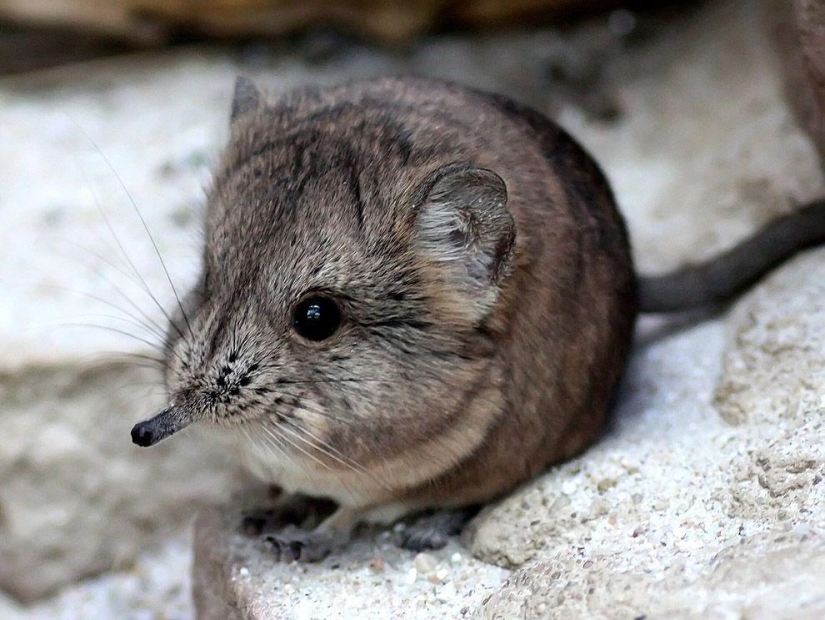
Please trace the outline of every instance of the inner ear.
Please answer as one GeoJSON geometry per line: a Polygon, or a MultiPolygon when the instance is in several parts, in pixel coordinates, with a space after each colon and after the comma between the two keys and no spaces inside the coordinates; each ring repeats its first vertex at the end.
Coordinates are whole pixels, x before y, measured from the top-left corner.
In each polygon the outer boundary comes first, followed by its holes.
{"type": "Polygon", "coordinates": [[[235,81],[234,88],[230,120],[233,122],[239,118],[258,110],[264,105],[264,98],[262,93],[250,79],[243,76],[238,76],[235,81]]]}
{"type": "Polygon", "coordinates": [[[496,300],[501,280],[510,270],[516,231],[513,218],[507,207],[507,190],[504,180],[493,171],[473,164],[454,164],[436,171],[429,181],[431,186],[416,218],[419,250],[428,261],[435,263],[446,284],[460,294],[472,307],[472,314],[479,318],[485,314],[496,300]]]}

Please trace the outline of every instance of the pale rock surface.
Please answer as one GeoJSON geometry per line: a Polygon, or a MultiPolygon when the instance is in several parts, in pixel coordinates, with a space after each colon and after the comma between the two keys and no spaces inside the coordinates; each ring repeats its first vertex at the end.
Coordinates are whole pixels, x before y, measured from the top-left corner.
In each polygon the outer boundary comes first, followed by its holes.
{"type": "Polygon", "coordinates": [[[138,555],[133,562],[105,575],[85,580],[81,585],[65,588],[57,595],[36,604],[25,607],[0,594],[0,617],[4,620],[174,620],[184,620],[193,616],[190,588],[189,571],[191,563],[191,536],[186,533],[173,536],[159,549],[149,550],[138,555]]]}
{"type": "Polygon", "coordinates": [[[176,283],[190,277],[197,252],[192,210],[201,195],[206,160],[223,133],[230,79],[228,67],[225,83],[214,86],[212,99],[201,89],[200,107],[165,98],[172,84],[180,82],[173,68],[152,79],[143,70],[117,75],[96,70],[63,78],[45,76],[0,82],[0,398],[0,587],[28,602],[82,576],[128,566],[137,553],[185,527],[200,506],[224,499],[241,478],[220,447],[194,441],[158,446],[158,450],[143,451],[130,444],[130,425],[154,413],[164,402],[159,372],[131,363],[123,354],[155,354],[144,341],[158,343],[164,314],[141,289],[124,252],[164,307],[171,307],[174,297],[145,231],[112,169],[119,174],[140,208],[176,283]],[[155,115],[145,113],[152,102],[163,97],[155,115]],[[113,327],[116,332],[87,328],[84,324],[113,327]],[[118,240],[105,227],[108,219],[118,240]]]}
{"type": "Polygon", "coordinates": [[[738,304],[724,324],[716,320],[639,349],[631,367],[613,431],[584,457],[560,467],[482,515],[466,535],[476,555],[499,564],[516,567],[527,563],[479,613],[479,618],[544,618],[551,608],[555,617],[575,617],[584,613],[599,617],[817,617],[825,607],[825,412],[825,251],[818,250],[799,257],[773,274],[738,304]]]}
{"type": "Polygon", "coordinates": [[[257,504],[248,497],[233,503],[233,508],[215,509],[203,512],[196,522],[193,591],[195,604],[200,620],[266,620],[274,618],[407,619],[458,618],[480,605],[483,599],[492,595],[509,571],[475,560],[454,541],[442,550],[418,554],[402,551],[392,542],[391,531],[369,531],[349,545],[345,552],[332,555],[321,563],[296,565],[276,562],[265,541],[246,537],[238,532],[242,512],[238,506],[257,504]]]}
{"type": "MultiPolygon", "coordinates": [[[[0,490],[0,587],[31,599],[80,576],[111,567],[122,571],[69,589],[36,607],[23,609],[0,598],[0,616],[146,618],[158,613],[184,618],[193,613],[184,598],[190,557],[176,536],[158,552],[150,545],[181,526],[196,506],[223,495],[238,480],[222,449],[189,433],[147,452],[129,446],[128,429],[163,400],[136,385],[154,376],[102,357],[105,351],[148,353],[149,349],[120,335],[52,328],[59,321],[101,321],[83,315],[118,313],[82,295],[82,290],[143,316],[110,286],[113,281],[161,326],[164,316],[120,270],[130,271],[94,204],[99,201],[135,264],[165,308],[175,303],[164,274],[119,182],[90,141],[97,143],[137,202],[180,290],[196,271],[198,215],[209,163],[223,141],[232,78],[240,69],[276,91],[302,83],[412,70],[508,92],[553,113],[603,163],[626,213],[642,271],[658,271],[713,254],[772,217],[824,190],[814,148],[795,124],[782,96],[777,64],[760,27],[760,1],[728,0],[707,4],[696,14],[657,24],[648,38],[627,47],[603,44],[604,27],[561,36],[550,30],[521,35],[435,38],[402,57],[356,48],[318,62],[250,50],[243,65],[231,54],[189,51],[85,65],[72,70],[0,82],[0,490]],[[569,56],[604,62],[596,81],[562,95],[542,80],[548,62],[569,56]],[[623,114],[611,124],[594,119],[604,99],[616,101],[623,114]],[[99,259],[74,246],[78,243],[103,256],[99,259]],[[577,101],[577,90],[600,96],[577,101]]],[[[662,325],[645,321],[614,424],[600,444],[581,458],[554,470],[487,512],[467,536],[471,550],[483,559],[511,568],[532,562],[565,567],[573,595],[592,605],[577,563],[593,562],[590,578],[617,594],[627,575],[644,574],[658,582],[678,573],[667,592],[703,583],[712,602],[725,595],[709,575],[712,558],[738,542],[820,566],[818,540],[823,527],[822,468],[822,310],[823,252],[808,253],[772,276],[729,315],[660,340],[651,337],[662,325]]],[[[434,610],[468,613],[508,575],[506,570],[475,561],[455,545],[425,560],[395,549],[375,532],[336,558],[308,569],[273,566],[258,544],[238,537],[221,513],[206,512],[198,532],[213,536],[215,556],[196,565],[195,582],[231,594],[253,614],[269,608],[300,617],[336,610],[357,616],[424,617],[434,610]],[[417,571],[432,564],[448,574],[436,585],[417,571]],[[386,572],[373,575],[372,560],[386,572]]],[[[793,580],[777,573],[775,612],[788,611],[798,598],[793,580]]],[[[673,593],[673,610],[693,614],[693,608],[673,593]]],[[[750,589],[730,605],[762,600],[750,589]]]]}
{"type": "Polygon", "coordinates": [[[695,574],[682,566],[660,573],[643,570],[618,573],[612,572],[611,557],[595,556],[571,562],[556,558],[537,562],[516,572],[472,617],[481,620],[505,620],[515,618],[591,618],[595,620],[610,618],[663,618],[699,620],[704,618],[770,620],[779,618],[816,619],[825,615],[825,531],[801,527],[789,532],[756,535],[744,538],[718,552],[695,574]]]}
{"type": "Polygon", "coordinates": [[[163,540],[186,525],[197,508],[225,498],[224,493],[234,482],[233,468],[216,450],[198,445],[162,446],[150,455],[137,453],[129,438],[129,416],[149,416],[152,410],[129,395],[129,389],[149,379],[147,371],[113,363],[87,363],[73,369],[70,365],[31,366],[23,372],[0,374],[0,399],[3,409],[0,418],[0,553],[0,584],[22,600],[33,600],[68,581],[99,571],[126,568],[139,550],[163,540]]]}

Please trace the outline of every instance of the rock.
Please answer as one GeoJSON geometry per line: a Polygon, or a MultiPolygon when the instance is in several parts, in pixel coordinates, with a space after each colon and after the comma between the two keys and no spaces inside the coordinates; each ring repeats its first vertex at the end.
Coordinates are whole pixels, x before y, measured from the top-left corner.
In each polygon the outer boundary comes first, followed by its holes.
{"type": "MultiPolygon", "coordinates": [[[[800,443],[805,435],[823,438],[819,423],[823,349],[821,304],[822,254],[812,253],[782,270],[752,293],[763,300],[758,310],[746,305],[723,324],[719,319],[650,344],[654,320],[641,321],[640,338],[613,425],[604,440],[579,459],[562,465],[480,515],[464,537],[479,558],[512,568],[581,546],[604,554],[623,552],[629,568],[642,562],[641,550],[654,552],[665,566],[680,545],[691,551],[690,562],[701,566],[705,547],[737,535],[740,523],[730,503],[747,488],[730,471],[753,481],[772,479],[748,454],[763,451],[764,432],[770,432],[777,453],[799,449],[800,462],[780,462],[799,472],[794,483],[808,488],[822,462],[822,454],[800,443]],[[726,331],[739,321],[751,326],[738,328],[744,349],[725,351],[726,331]],[[738,428],[729,425],[745,411],[756,421],[738,428]],[[723,354],[726,373],[713,396],[723,354]],[[703,522],[714,522],[713,534],[695,530],[703,522]],[[785,391],[802,401],[787,402],[785,391]]],[[[631,73],[622,89],[627,119],[612,133],[596,131],[592,125],[566,123],[600,158],[615,186],[635,242],[637,261],[642,272],[655,272],[713,255],[756,226],[788,208],[788,197],[806,200],[824,192],[814,151],[789,117],[769,47],[746,2],[721,3],[661,29],[660,55],[647,48],[645,57],[627,65],[661,68],[645,82],[631,73]],[[658,175],[647,169],[644,176],[663,185],[634,183],[635,171],[648,158],[639,151],[641,144],[657,156],[658,175]],[[664,71],[674,62],[673,53],[692,59],[678,71],[664,71]],[[649,146],[644,136],[666,136],[649,146]],[[661,110],[682,110],[673,117],[661,110]],[[619,147],[624,134],[628,147],[619,147]]],[[[764,502],[748,514],[749,523],[761,530],[761,519],[794,512],[795,504],[787,497],[770,509],[764,502]]],[[[803,505],[813,510],[818,495],[806,499],[803,505]]]]}
{"type": "Polygon", "coordinates": [[[738,304],[728,321],[731,343],[724,357],[724,370],[714,398],[720,413],[729,423],[742,426],[753,438],[745,450],[740,449],[729,465],[737,481],[726,501],[728,513],[735,518],[758,519],[793,523],[809,515],[825,521],[825,488],[819,484],[825,476],[825,261],[825,250],[808,252],[775,272],[738,304]]]}
{"type": "Polygon", "coordinates": [[[148,372],[118,364],[98,364],[75,369],[64,367],[30,367],[24,372],[0,375],[0,401],[4,410],[0,422],[0,472],[0,584],[23,601],[32,601],[69,581],[113,567],[125,567],[133,556],[148,545],[155,544],[186,523],[200,505],[225,498],[236,470],[220,458],[219,451],[190,440],[179,445],[166,445],[151,454],[138,452],[128,437],[130,417],[150,414],[146,405],[136,406],[128,387],[148,380],[148,372]]]}
{"type": "Polygon", "coordinates": [[[196,210],[205,153],[217,148],[225,118],[231,75],[209,96],[201,97],[194,112],[159,103],[167,99],[163,79],[136,95],[133,75],[126,71],[120,76],[76,76],[57,87],[46,79],[0,84],[0,186],[0,352],[0,573],[0,587],[27,603],[85,575],[128,566],[136,554],[185,526],[200,506],[224,499],[241,478],[222,447],[197,440],[194,434],[147,451],[131,445],[130,427],[162,406],[163,394],[159,371],[139,366],[147,360],[127,356],[156,354],[144,341],[157,343],[164,315],[134,281],[136,277],[104,224],[104,212],[134,265],[164,308],[174,303],[163,269],[113,170],[139,205],[175,280],[182,289],[191,275],[197,251],[192,231],[197,219],[181,220],[196,210]],[[143,112],[156,104],[159,116],[152,120],[143,112]],[[78,327],[73,323],[91,323],[105,329],[78,327]],[[169,140],[169,122],[175,126],[176,139],[169,140]]]}
{"type": "Polygon", "coordinates": [[[305,618],[330,617],[373,619],[392,617],[417,618],[460,617],[462,608],[476,608],[485,597],[491,595],[507,575],[507,571],[475,561],[453,541],[445,548],[422,556],[396,548],[388,531],[368,531],[342,551],[334,554],[319,564],[282,564],[275,562],[265,542],[243,536],[237,532],[243,506],[254,506],[261,496],[248,495],[235,500],[232,507],[202,511],[195,525],[195,555],[193,565],[193,594],[199,620],[226,619],[262,620],[285,617],[305,618]],[[432,572],[431,579],[419,572],[432,572]],[[458,553],[459,561],[451,559],[458,553]],[[374,570],[380,562],[381,570],[374,570]]]}
{"type": "Polygon", "coordinates": [[[814,250],[799,257],[769,276],[737,305],[729,320],[730,344],[724,359],[724,373],[716,391],[716,402],[723,417],[732,424],[769,428],[772,433],[795,429],[804,418],[825,405],[825,359],[822,355],[825,345],[825,256],[821,250],[814,250]]]}
{"type": "Polygon", "coordinates": [[[659,273],[718,254],[781,213],[823,194],[823,177],[814,146],[796,124],[784,96],[782,78],[760,1],[709,2],[682,16],[647,27],[640,21],[638,35],[649,34],[644,42],[607,57],[604,81],[614,86],[621,115],[612,125],[591,121],[575,106],[561,108],[557,119],[593,153],[606,170],[629,225],[637,267],[641,273],[659,273]]]}
{"type": "Polygon", "coordinates": [[[821,156],[825,159],[825,4],[818,0],[773,0],[771,7],[775,22],[775,27],[784,68],[786,91],[801,124],[811,135],[818,146],[821,156]]]}
{"type": "Polygon", "coordinates": [[[55,596],[24,607],[13,603],[4,607],[7,602],[0,594],[0,617],[4,620],[47,620],[57,618],[145,618],[186,620],[194,617],[189,576],[192,558],[191,532],[182,531],[163,542],[160,546],[148,548],[142,552],[127,566],[64,588],[55,596]]]}
{"type": "Polygon", "coordinates": [[[459,26],[496,26],[568,15],[572,11],[616,7],[618,0],[501,0],[493,3],[488,0],[419,0],[415,2],[399,2],[395,0],[342,1],[331,3],[324,0],[308,0],[299,7],[285,0],[211,0],[207,5],[189,6],[185,4],[142,0],[85,0],[42,0],[36,5],[24,2],[0,2],[0,18],[20,24],[80,29],[125,38],[133,43],[156,44],[167,42],[182,31],[216,37],[240,37],[245,38],[288,34],[311,27],[334,25],[342,29],[387,42],[407,41],[412,37],[440,25],[459,26]]]}
{"type": "MultiPolygon", "coordinates": [[[[106,282],[111,281],[161,325],[163,316],[122,271],[130,272],[95,206],[95,194],[139,270],[166,309],[175,304],[165,276],[119,182],[83,131],[97,143],[137,202],[180,289],[194,273],[201,188],[223,138],[232,80],[237,71],[251,74],[276,92],[301,83],[408,71],[451,78],[510,93],[556,115],[603,163],[629,221],[639,265],[644,271],[662,271],[721,250],[772,217],[823,191],[815,149],[793,122],[752,1],[725,0],[656,26],[648,38],[595,49],[588,30],[565,36],[550,30],[500,36],[435,38],[402,57],[358,48],[319,65],[300,56],[246,52],[241,66],[235,53],[187,50],[98,63],[0,83],[0,334],[0,558],[0,586],[29,599],[93,571],[130,566],[137,554],[186,522],[188,511],[220,497],[237,479],[221,448],[188,432],[147,452],[128,445],[128,428],[162,402],[137,385],[155,375],[103,357],[107,350],[151,355],[151,348],[121,335],[42,328],[57,321],[89,321],[85,314],[113,312],[76,291],[87,291],[146,320],[106,282]],[[565,96],[546,77],[547,63],[584,47],[602,71],[592,88],[615,93],[620,114],[609,121],[565,96]],[[101,260],[71,245],[79,241],[102,256],[101,260]]],[[[807,304],[820,326],[817,252],[800,258],[768,281],[779,290],[758,288],[728,317],[653,342],[653,334],[668,331],[652,319],[645,321],[614,425],[600,444],[582,458],[560,467],[484,514],[467,537],[480,557],[511,567],[563,557],[609,558],[615,573],[704,571],[716,553],[742,536],[822,521],[821,438],[815,396],[820,384],[801,381],[805,371],[818,382],[819,327],[800,315],[807,304]],[[796,316],[787,342],[781,312],[796,316]]],[[[399,610],[410,617],[455,616],[493,592],[508,571],[472,560],[454,544],[434,554],[436,584],[416,569],[413,555],[395,551],[378,533],[319,567],[272,566],[265,551],[237,535],[221,510],[206,513],[198,529],[195,591],[204,609],[229,616],[231,609],[323,614],[334,604],[350,617],[399,610]]],[[[118,587],[87,582],[40,617],[56,617],[87,596],[118,597],[118,587]]],[[[170,565],[166,583],[184,587],[180,561],[170,565]]]]}
{"type": "Polygon", "coordinates": [[[696,573],[679,566],[663,574],[644,571],[617,572],[615,557],[600,555],[567,555],[537,562],[518,571],[506,581],[502,589],[482,605],[473,617],[486,620],[513,618],[534,619],[582,617],[601,618],[732,618],[743,617],[765,620],[776,618],[818,618],[825,614],[825,530],[800,527],[789,532],[774,532],[746,537],[724,548],[696,573]]]}

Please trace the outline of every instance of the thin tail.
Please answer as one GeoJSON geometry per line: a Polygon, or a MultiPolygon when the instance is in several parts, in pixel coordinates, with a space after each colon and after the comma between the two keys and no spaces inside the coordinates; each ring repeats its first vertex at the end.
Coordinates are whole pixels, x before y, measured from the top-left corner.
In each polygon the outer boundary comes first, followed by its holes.
{"type": "Polygon", "coordinates": [[[639,311],[645,313],[661,313],[682,311],[719,304],[729,300],[750,286],[769,271],[801,250],[825,242],[825,198],[807,204],[797,211],[783,216],[772,222],[755,234],[730,250],[705,263],[685,268],[666,275],[651,277],[639,276],[639,311]]]}

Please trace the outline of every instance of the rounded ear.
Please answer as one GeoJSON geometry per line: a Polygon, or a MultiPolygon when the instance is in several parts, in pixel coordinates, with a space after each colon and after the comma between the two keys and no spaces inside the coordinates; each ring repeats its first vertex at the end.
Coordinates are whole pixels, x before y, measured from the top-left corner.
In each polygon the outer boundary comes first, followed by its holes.
{"type": "Polygon", "coordinates": [[[235,81],[233,97],[231,110],[230,121],[233,122],[239,118],[262,108],[264,104],[264,98],[261,92],[254,83],[250,79],[243,76],[238,76],[235,81]]]}
{"type": "Polygon", "coordinates": [[[514,220],[507,207],[507,190],[503,179],[491,170],[472,164],[453,164],[437,171],[427,180],[430,187],[416,219],[418,249],[428,262],[434,262],[449,290],[460,295],[460,302],[467,304],[472,319],[477,321],[485,316],[497,299],[501,281],[510,271],[516,232],[514,220]]]}

